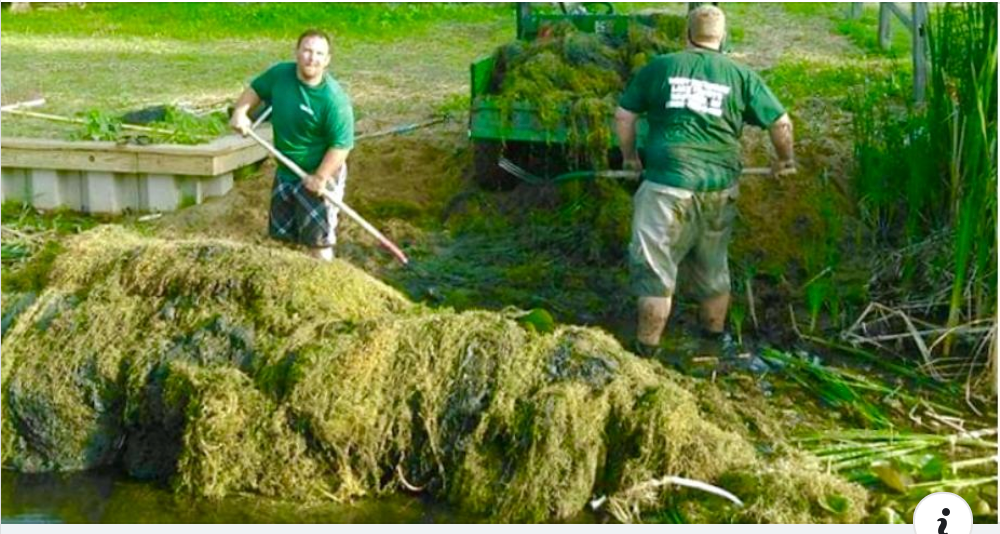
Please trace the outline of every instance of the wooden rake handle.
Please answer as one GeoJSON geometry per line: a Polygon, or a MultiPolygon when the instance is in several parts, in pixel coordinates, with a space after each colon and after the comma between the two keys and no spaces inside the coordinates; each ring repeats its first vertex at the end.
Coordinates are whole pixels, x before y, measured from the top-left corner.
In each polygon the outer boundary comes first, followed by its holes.
{"type": "MultiPolygon", "coordinates": [[[[408,264],[409,260],[402,250],[345,203],[335,198],[325,190],[321,193],[325,199],[341,210],[370,234],[398,260],[404,265],[408,264]]],[[[297,164],[280,152],[272,145],[257,134],[254,130],[250,129],[247,134],[301,179],[305,180],[308,176],[297,164]]]]}

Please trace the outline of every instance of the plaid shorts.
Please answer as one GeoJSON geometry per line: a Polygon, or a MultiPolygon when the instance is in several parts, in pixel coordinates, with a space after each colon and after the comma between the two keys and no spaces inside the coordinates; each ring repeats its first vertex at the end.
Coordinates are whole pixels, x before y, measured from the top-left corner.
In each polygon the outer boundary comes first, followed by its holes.
{"type": "MultiPolygon", "coordinates": [[[[291,181],[283,180],[276,174],[272,190],[269,218],[269,234],[272,238],[283,241],[296,243],[315,248],[326,248],[336,245],[336,229],[340,210],[325,199],[307,190],[300,180],[291,181]]],[[[338,200],[343,200],[346,183],[347,171],[345,162],[336,179],[327,183],[327,191],[338,200]]]]}
{"type": "Polygon", "coordinates": [[[695,192],[645,181],[641,185],[634,198],[635,207],[629,251],[630,276],[633,293],[640,297],[673,297],[677,289],[678,270],[682,270],[686,282],[684,286],[695,298],[702,300],[730,291],[730,275],[728,263],[728,246],[737,212],[738,184],[725,190],[712,192],[695,192]]]}

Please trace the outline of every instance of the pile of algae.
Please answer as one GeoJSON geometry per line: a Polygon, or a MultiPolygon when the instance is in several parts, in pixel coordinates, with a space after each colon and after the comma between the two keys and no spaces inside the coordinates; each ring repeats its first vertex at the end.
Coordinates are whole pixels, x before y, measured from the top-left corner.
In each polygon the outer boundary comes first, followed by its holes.
{"type": "Polygon", "coordinates": [[[177,491],[212,499],[241,493],[302,502],[341,500],[399,490],[422,491],[493,521],[563,520],[580,512],[596,497],[610,497],[605,508],[624,521],[672,505],[696,521],[855,522],[865,517],[865,490],[824,472],[814,460],[795,451],[760,454],[734,410],[709,383],[697,383],[631,354],[601,330],[564,326],[543,334],[520,325],[512,313],[434,311],[412,304],[392,289],[342,261],[323,265],[296,252],[215,240],[167,241],[141,237],[110,226],[75,237],[52,265],[47,288],[19,314],[3,337],[3,466],[24,471],[79,470],[117,464],[138,478],[169,481],[177,491]],[[727,487],[747,503],[740,508],[694,490],[635,491],[642,483],[668,475],[687,477],[727,487]]]}
{"type": "Polygon", "coordinates": [[[487,92],[499,107],[503,118],[509,122],[520,105],[528,104],[535,110],[542,127],[550,131],[565,126],[568,135],[567,148],[570,159],[602,168],[607,166],[606,152],[612,145],[611,119],[618,100],[632,75],[657,55],[680,50],[684,45],[686,22],[684,17],[661,14],[646,16],[649,25],[632,19],[623,35],[583,32],[567,21],[543,27],[532,42],[515,41],[499,47],[494,53],[494,69],[487,92]]]}

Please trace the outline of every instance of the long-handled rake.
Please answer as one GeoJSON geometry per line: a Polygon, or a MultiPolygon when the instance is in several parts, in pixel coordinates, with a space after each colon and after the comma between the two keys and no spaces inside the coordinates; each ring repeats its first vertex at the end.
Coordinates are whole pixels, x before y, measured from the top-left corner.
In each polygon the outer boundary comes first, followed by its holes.
{"type": "MultiPolygon", "coordinates": [[[[324,190],[322,194],[326,200],[338,208],[370,234],[397,259],[404,265],[408,264],[409,260],[402,250],[345,203],[338,199],[324,190]]],[[[252,127],[248,130],[247,134],[276,158],[301,179],[305,180],[308,176],[295,162],[288,158],[268,142],[259,136],[253,129],[271,112],[269,107],[257,120],[252,127]]]]}
{"type": "MultiPolygon", "coordinates": [[[[623,170],[575,171],[561,174],[551,178],[536,175],[519,166],[508,158],[502,156],[497,163],[499,167],[512,175],[529,184],[537,185],[582,179],[604,178],[621,179],[628,181],[638,181],[641,176],[641,172],[623,170]]],[[[772,169],[764,167],[747,167],[742,170],[743,175],[772,175],[772,169]]]]}

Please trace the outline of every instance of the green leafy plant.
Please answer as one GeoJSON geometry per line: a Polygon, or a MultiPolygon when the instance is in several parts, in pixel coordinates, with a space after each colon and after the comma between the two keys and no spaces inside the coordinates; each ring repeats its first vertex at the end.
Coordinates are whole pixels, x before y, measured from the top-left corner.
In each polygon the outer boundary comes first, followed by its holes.
{"type": "Polygon", "coordinates": [[[223,112],[213,112],[203,116],[198,116],[171,106],[167,106],[164,120],[156,125],[164,129],[172,130],[174,133],[166,138],[169,142],[181,144],[197,144],[228,132],[226,116],[223,112]]]}
{"type": "Polygon", "coordinates": [[[84,114],[84,119],[86,122],[81,129],[73,134],[73,138],[80,140],[103,141],[118,141],[123,135],[122,121],[118,118],[108,113],[96,109],[92,109],[84,114]]]}

